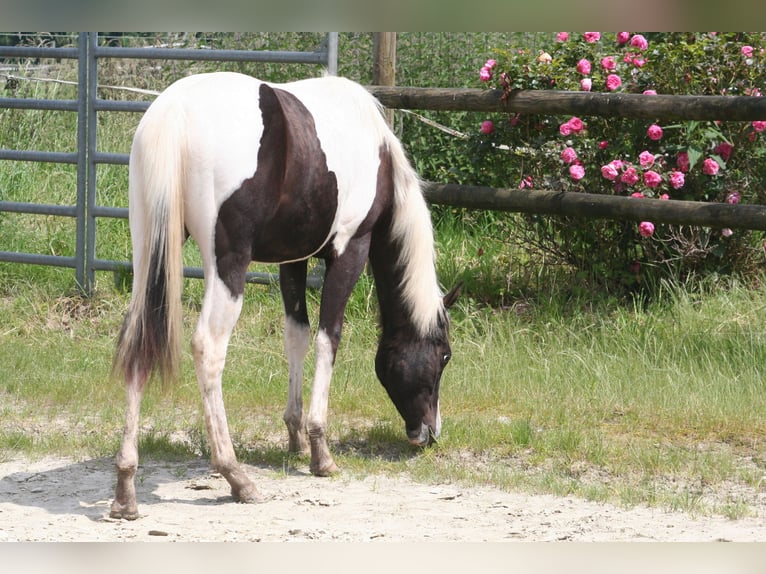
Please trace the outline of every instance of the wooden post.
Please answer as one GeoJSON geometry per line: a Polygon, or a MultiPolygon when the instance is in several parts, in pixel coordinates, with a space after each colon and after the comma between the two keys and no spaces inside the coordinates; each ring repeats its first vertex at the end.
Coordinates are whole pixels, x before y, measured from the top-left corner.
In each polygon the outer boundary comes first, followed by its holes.
{"type": "MultiPolygon", "coordinates": [[[[395,86],[396,50],[396,32],[376,32],[373,36],[373,84],[381,86],[395,86]]],[[[394,109],[386,109],[385,114],[389,126],[393,128],[394,116],[394,109]]]]}

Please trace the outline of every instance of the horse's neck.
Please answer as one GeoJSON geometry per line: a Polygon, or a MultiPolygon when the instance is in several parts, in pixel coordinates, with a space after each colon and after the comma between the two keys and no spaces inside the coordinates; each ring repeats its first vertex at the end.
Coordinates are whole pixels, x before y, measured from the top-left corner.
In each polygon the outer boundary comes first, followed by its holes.
{"type": "MultiPolygon", "coordinates": [[[[414,331],[414,327],[408,306],[404,298],[402,286],[403,267],[400,263],[399,258],[401,247],[391,236],[390,232],[386,231],[373,234],[370,251],[370,262],[373,272],[380,309],[380,318],[383,336],[404,330],[414,331]]],[[[386,224],[378,227],[390,227],[386,224]]]]}

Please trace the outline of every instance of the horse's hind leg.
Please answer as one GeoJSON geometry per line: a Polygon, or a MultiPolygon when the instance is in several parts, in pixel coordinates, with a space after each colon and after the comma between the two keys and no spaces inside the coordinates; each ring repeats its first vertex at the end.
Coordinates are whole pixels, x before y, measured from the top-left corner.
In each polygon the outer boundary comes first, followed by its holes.
{"type": "Polygon", "coordinates": [[[288,384],[288,402],[283,416],[288,431],[290,452],[308,454],[309,446],[306,438],[302,394],[304,360],[309,348],[310,340],[310,330],[305,299],[307,260],[280,265],[280,287],[284,304],[285,318],[284,345],[289,367],[288,384]]]}
{"type": "Polygon", "coordinates": [[[251,502],[259,500],[260,496],[255,486],[238,464],[230,436],[222,394],[222,374],[225,362],[225,357],[231,333],[240,314],[243,300],[242,294],[234,296],[215,273],[206,275],[206,290],[198,324],[192,339],[192,346],[195,368],[202,399],[211,452],[211,462],[214,468],[222,474],[230,484],[233,497],[240,502],[251,502]]]}
{"type": "Polygon", "coordinates": [[[121,448],[116,458],[117,476],[117,482],[115,498],[111,506],[110,517],[115,518],[122,518],[135,521],[139,516],[137,506],[135,484],[134,479],[138,464],[138,429],[141,398],[148,377],[146,373],[135,372],[126,382],[127,405],[126,418],[121,448]]]}

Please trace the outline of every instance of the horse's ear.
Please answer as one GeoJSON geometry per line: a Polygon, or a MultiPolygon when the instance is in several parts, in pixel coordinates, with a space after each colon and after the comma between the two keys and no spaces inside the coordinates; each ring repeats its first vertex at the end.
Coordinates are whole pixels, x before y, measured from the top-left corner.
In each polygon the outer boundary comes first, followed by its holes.
{"type": "Polygon", "coordinates": [[[459,295],[463,282],[464,281],[459,281],[448,293],[443,296],[443,303],[445,308],[448,309],[452,307],[456,301],[459,295]]]}

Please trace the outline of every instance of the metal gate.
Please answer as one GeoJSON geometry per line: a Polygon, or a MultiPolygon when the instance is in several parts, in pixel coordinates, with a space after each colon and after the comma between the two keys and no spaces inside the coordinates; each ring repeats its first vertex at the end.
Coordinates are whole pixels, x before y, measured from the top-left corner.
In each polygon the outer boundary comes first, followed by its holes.
{"type": "MultiPolygon", "coordinates": [[[[84,32],[78,35],[77,48],[25,47],[0,47],[0,58],[77,59],[78,65],[77,100],[42,100],[27,98],[0,98],[0,108],[68,111],[77,114],[77,150],[71,153],[46,151],[0,149],[0,160],[76,164],[76,202],[73,206],[0,201],[0,212],[10,212],[67,217],[76,219],[75,256],[61,256],[0,250],[0,261],[68,267],[74,269],[76,283],[85,294],[92,293],[96,270],[117,271],[131,269],[131,263],[96,258],[97,219],[102,217],[127,218],[127,208],[97,205],[96,176],[99,164],[128,165],[128,155],[98,151],[97,138],[97,116],[99,111],[144,112],[150,103],[100,99],[97,94],[98,84],[98,61],[105,58],[246,62],[295,63],[323,65],[331,75],[337,73],[338,33],[327,33],[324,42],[313,52],[297,52],[160,48],[131,48],[100,46],[98,33],[84,32]]],[[[270,283],[275,279],[271,274],[252,272],[247,277],[249,282],[270,283]]],[[[202,277],[202,268],[188,267],[183,270],[186,277],[202,277]]]]}

